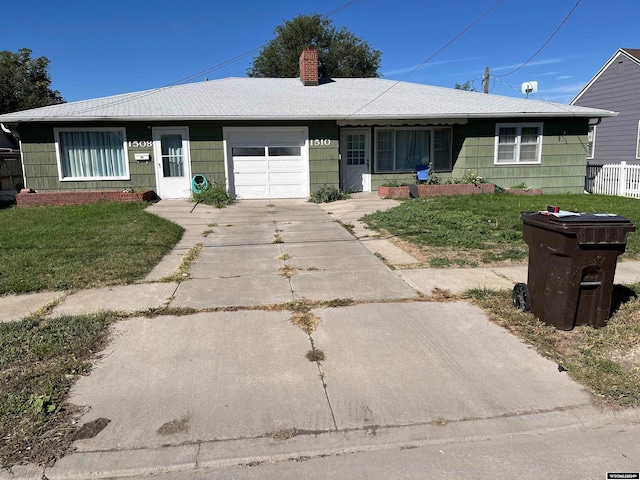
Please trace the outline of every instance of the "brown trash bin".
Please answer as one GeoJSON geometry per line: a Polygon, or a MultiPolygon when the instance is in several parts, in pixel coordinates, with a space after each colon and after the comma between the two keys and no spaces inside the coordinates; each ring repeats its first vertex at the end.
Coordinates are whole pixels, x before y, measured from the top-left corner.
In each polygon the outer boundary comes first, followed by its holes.
{"type": "MultiPolygon", "coordinates": [[[[595,328],[604,327],[609,317],[617,257],[625,251],[628,233],[637,230],[628,218],[609,214],[585,214],[561,217],[537,212],[523,212],[521,216],[523,223],[523,237],[529,248],[528,285],[524,287],[527,303],[532,313],[542,321],[563,330],[570,330],[576,325],[589,325],[595,328]]],[[[523,284],[516,285],[522,294],[523,284]]],[[[516,292],[514,288],[514,306],[516,292]]]]}

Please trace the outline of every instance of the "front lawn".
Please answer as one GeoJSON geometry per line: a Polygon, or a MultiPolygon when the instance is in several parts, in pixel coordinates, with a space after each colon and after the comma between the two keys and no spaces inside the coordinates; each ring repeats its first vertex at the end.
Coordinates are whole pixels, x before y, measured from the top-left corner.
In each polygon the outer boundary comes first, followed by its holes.
{"type": "MultiPolygon", "coordinates": [[[[504,194],[434,197],[407,201],[389,210],[368,215],[363,219],[370,227],[394,236],[410,251],[432,267],[461,266],[489,266],[510,263],[525,263],[529,249],[522,239],[521,211],[542,211],[549,205],[558,205],[564,210],[583,212],[614,213],[627,217],[635,224],[640,226],[640,200],[626,198],[591,195],[555,195],[528,197],[504,194]]],[[[579,326],[566,333],[541,322],[530,313],[519,312],[512,306],[511,291],[471,290],[457,297],[471,300],[481,307],[492,321],[504,327],[535,348],[542,355],[557,363],[561,374],[568,374],[586,387],[604,402],[627,407],[640,406],[640,283],[629,286],[615,286],[612,304],[615,311],[605,328],[597,329],[587,326],[579,326]]],[[[640,259],[640,232],[629,233],[624,259],[640,259]]],[[[448,292],[438,292],[442,295],[449,296],[448,292]]]]}
{"type": "MultiPolygon", "coordinates": [[[[583,212],[614,213],[631,219],[634,224],[640,225],[640,200],[627,198],[595,195],[560,195],[520,196],[499,193],[482,195],[430,197],[406,201],[394,208],[367,215],[362,220],[372,229],[384,231],[413,246],[411,251],[429,267],[467,266],[472,267],[526,262],[528,250],[522,238],[521,212],[545,210],[548,205],[557,205],[564,210],[583,212]]],[[[640,258],[640,233],[633,233],[628,236],[628,243],[624,258],[631,259],[640,258]]]]}
{"type": "Polygon", "coordinates": [[[76,206],[35,207],[20,209],[15,208],[0,210],[0,294],[16,293],[96,287],[109,284],[127,284],[143,278],[177,242],[184,231],[180,226],[144,211],[146,205],[141,203],[123,204],[112,202],[98,202],[92,204],[76,206]]]}
{"type": "Polygon", "coordinates": [[[79,413],[77,408],[65,402],[68,391],[78,375],[88,373],[95,353],[103,349],[108,339],[109,326],[118,319],[114,314],[103,312],[94,315],[51,318],[35,316],[16,322],[0,323],[0,439],[0,467],[8,467],[21,462],[48,464],[60,457],[69,450],[76,427],[71,422],[79,413]]]}

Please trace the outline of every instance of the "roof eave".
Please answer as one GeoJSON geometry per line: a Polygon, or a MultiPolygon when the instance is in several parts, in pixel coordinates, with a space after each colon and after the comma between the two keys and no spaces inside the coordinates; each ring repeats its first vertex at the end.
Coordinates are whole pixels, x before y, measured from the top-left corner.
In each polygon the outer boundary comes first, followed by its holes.
{"type": "Polygon", "coordinates": [[[569,111],[547,112],[502,112],[478,113],[411,115],[376,115],[364,114],[343,116],[339,115],[286,115],[276,116],[272,115],[254,116],[135,116],[91,117],[87,116],[79,117],[17,117],[10,119],[5,118],[0,120],[7,124],[59,122],[67,122],[71,123],[82,122],[166,122],[199,121],[315,121],[323,120],[328,121],[336,121],[354,119],[387,120],[395,119],[400,120],[405,119],[409,120],[430,119],[437,120],[445,118],[450,119],[460,119],[505,118],[576,117],[590,118],[599,117],[610,117],[617,116],[618,112],[602,110],[595,112],[575,112],[569,111]]]}
{"type": "Polygon", "coordinates": [[[575,96],[569,103],[569,105],[574,105],[584,94],[599,78],[611,65],[620,55],[624,55],[632,61],[640,65],[640,61],[624,49],[620,47],[609,59],[587,83],[575,96]]]}

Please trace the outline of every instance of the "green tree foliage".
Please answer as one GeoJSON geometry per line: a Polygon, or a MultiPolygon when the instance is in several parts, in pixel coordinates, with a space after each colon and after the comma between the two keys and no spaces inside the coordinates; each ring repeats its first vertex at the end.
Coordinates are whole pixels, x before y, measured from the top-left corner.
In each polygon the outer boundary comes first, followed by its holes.
{"type": "Polygon", "coordinates": [[[379,77],[378,69],[381,61],[381,52],[372,48],[369,44],[344,28],[336,29],[329,20],[316,13],[315,15],[301,15],[277,27],[274,32],[277,36],[264,46],[247,72],[250,77],[295,78],[299,76],[299,56],[307,46],[318,50],[320,78],[348,78],[379,77]]]}
{"type": "Polygon", "coordinates": [[[59,91],[50,89],[51,81],[48,71],[50,61],[47,57],[31,58],[32,50],[23,47],[15,53],[5,50],[0,52],[0,114],[55,104],[65,102],[59,91]]]}
{"type": "Polygon", "coordinates": [[[454,88],[466,91],[470,91],[477,92],[479,91],[472,85],[472,81],[471,80],[467,80],[464,84],[460,84],[456,83],[454,88]]]}

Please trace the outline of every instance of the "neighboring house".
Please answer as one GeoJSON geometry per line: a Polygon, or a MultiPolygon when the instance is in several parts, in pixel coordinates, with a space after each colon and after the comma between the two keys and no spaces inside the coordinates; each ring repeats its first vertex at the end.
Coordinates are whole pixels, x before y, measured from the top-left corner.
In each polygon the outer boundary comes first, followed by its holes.
{"type": "Polygon", "coordinates": [[[115,189],[153,189],[162,198],[188,198],[192,177],[200,173],[212,181],[225,182],[230,192],[241,198],[304,198],[326,183],[354,191],[369,191],[388,181],[413,182],[416,165],[430,164],[441,177],[462,177],[468,169],[504,188],[520,184],[542,187],[545,192],[583,192],[588,125],[615,112],[372,78],[346,79],[318,79],[317,51],[306,49],[300,57],[301,79],[229,78],[70,103],[2,115],[0,120],[20,132],[26,188],[44,191],[115,189]]]}
{"type": "Polygon", "coordinates": [[[14,195],[16,191],[23,188],[23,180],[19,144],[12,134],[0,123],[0,196],[10,195],[14,195]]]}
{"type": "Polygon", "coordinates": [[[594,165],[618,163],[624,161],[630,164],[640,164],[640,49],[619,49],[576,96],[570,103],[571,105],[598,108],[620,112],[617,117],[605,118],[589,131],[588,162],[594,165]]]}

